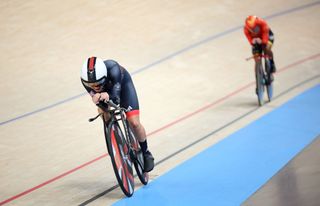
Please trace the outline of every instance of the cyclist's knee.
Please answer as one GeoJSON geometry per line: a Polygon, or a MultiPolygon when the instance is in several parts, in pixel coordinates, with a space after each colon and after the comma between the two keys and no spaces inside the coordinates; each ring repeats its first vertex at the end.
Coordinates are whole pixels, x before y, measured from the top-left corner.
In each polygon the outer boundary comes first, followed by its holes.
{"type": "Polygon", "coordinates": [[[128,119],[129,123],[133,130],[134,129],[135,130],[140,128],[141,126],[141,122],[140,124],[139,118],[135,117],[130,118],[128,119]]]}

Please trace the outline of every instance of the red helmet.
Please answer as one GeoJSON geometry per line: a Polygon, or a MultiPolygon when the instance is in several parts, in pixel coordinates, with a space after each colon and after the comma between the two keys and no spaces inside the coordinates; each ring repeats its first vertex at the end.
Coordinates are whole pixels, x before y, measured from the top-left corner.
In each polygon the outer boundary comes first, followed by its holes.
{"type": "Polygon", "coordinates": [[[252,32],[254,32],[257,25],[257,18],[258,20],[257,16],[251,15],[247,17],[245,21],[245,27],[252,32]]]}

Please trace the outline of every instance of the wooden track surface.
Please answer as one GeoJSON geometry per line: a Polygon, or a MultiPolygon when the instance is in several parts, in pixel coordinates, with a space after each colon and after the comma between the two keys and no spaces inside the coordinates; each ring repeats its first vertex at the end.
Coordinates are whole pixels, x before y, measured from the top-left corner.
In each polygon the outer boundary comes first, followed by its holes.
{"type": "MultiPolygon", "coordinates": [[[[149,135],[149,144],[158,164],[150,175],[153,180],[175,166],[280,105],[294,96],[319,83],[320,49],[320,9],[319,4],[310,5],[313,1],[286,0],[282,1],[273,0],[260,2],[246,0],[208,1],[203,0],[197,1],[91,1],[77,0],[48,2],[36,0],[24,1],[0,1],[0,75],[2,80],[0,86],[0,202],[15,197],[6,205],[79,205],[95,197],[117,184],[108,156],[98,160],[106,152],[101,121],[88,123],[87,119],[97,113],[88,95],[80,95],[85,92],[80,82],[80,69],[85,58],[94,55],[106,59],[114,59],[129,70],[132,75],[139,97],[142,121],[149,135]],[[274,53],[278,71],[275,77],[275,100],[257,110],[257,99],[254,93],[253,61],[244,61],[252,53],[241,28],[248,14],[255,14],[262,17],[269,17],[267,21],[275,34],[274,53]],[[213,130],[217,132],[196,144],[192,144],[213,130]],[[93,162],[79,169],[74,169],[93,160],[93,162]],[[231,122],[252,110],[255,110],[234,122],[231,122]],[[189,145],[191,146],[179,153],[172,155],[189,145]]],[[[109,205],[124,196],[118,188],[90,202],[90,205],[109,205]]]]}

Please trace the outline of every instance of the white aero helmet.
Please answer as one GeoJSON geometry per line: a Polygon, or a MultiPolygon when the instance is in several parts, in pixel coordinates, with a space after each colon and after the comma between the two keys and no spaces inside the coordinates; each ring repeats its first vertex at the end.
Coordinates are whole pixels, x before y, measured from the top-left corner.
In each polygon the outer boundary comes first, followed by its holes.
{"type": "Polygon", "coordinates": [[[107,69],[102,59],[95,57],[89,57],[84,63],[81,70],[81,80],[84,85],[93,89],[95,87],[102,87],[105,85],[107,76],[107,69]]]}

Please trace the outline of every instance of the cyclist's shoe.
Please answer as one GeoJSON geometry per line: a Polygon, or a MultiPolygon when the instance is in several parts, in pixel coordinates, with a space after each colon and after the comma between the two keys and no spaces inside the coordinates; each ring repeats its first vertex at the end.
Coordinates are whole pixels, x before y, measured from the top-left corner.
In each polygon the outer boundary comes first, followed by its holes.
{"type": "Polygon", "coordinates": [[[151,172],[149,171],[153,170],[154,166],[154,158],[151,153],[150,151],[146,151],[146,153],[144,153],[144,172],[151,172]]]}

